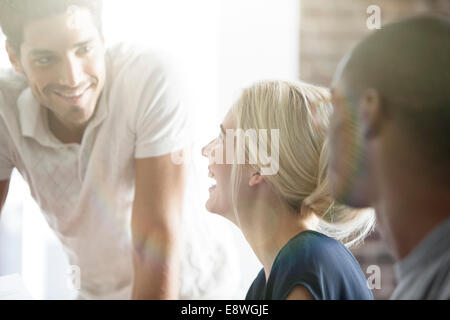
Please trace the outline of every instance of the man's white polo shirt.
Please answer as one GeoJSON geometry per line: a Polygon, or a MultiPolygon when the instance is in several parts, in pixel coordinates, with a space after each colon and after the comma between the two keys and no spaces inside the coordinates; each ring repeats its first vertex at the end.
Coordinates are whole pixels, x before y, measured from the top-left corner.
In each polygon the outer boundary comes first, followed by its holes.
{"type": "MultiPolygon", "coordinates": [[[[107,76],[104,89],[93,117],[87,127],[81,144],[63,144],[50,132],[47,121],[47,109],[40,106],[25,83],[18,78],[13,81],[11,76],[0,82],[0,162],[0,180],[9,179],[13,167],[17,168],[29,185],[33,197],[39,205],[48,223],[60,239],[72,265],[80,266],[81,273],[80,298],[130,298],[133,274],[130,224],[135,178],[134,159],[159,156],[179,150],[189,144],[189,123],[188,110],[180,103],[177,88],[165,65],[154,55],[121,45],[108,49],[106,56],[106,66],[107,76]]],[[[190,296],[186,298],[202,298],[190,296]]]]}

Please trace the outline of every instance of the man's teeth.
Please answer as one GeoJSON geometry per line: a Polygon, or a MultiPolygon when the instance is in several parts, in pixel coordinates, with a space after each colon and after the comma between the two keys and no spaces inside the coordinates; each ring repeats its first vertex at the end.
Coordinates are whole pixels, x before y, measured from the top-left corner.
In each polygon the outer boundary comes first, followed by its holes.
{"type": "Polygon", "coordinates": [[[76,92],[69,94],[67,93],[55,92],[59,95],[66,98],[73,98],[81,96],[87,89],[86,87],[85,89],[76,91],[76,92]]]}

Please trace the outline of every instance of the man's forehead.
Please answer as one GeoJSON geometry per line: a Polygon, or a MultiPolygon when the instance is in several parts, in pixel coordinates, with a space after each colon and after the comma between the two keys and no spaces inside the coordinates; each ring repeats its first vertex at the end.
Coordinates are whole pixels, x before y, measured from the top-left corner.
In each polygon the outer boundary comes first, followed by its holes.
{"type": "Polygon", "coordinates": [[[25,25],[24,34],[23,45],[29,49],[34,50],[48,50],[55,49],[55,43],[56,47],[73,46],[77,43],[88,40],[94,36],[97,29],[89,10],[86,8],[81,8],[75,12],[71,11],[63,12],[54,16],[42,19],[30,21],[29,23],[25,25]]]}

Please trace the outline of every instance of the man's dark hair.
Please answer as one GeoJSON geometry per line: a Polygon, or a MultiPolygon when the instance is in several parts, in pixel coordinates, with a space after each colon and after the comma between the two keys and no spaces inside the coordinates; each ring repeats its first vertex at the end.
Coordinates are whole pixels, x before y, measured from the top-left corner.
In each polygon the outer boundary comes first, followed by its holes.
{"type": "Polygon", "coordinates": [[[36,20],[53,16],[69,10],[73,6],[88,8],[92,15],[94,22],[98,28],[99,32],[102,32],[102,0],[0,0],[0,25],[5,35],[10,46],[19,53],[20,46],[23,40],[23,33],[25,24],[32,20],[36,20]]]}
{"type": "Polygon", "coordinates": [[[429,15],[421,15],[387,25],[380,30],[372,34],[355,47],[348,61],[343,74],[344,80],[354,96],[358,96],[365,88],[375,88],[381,96],[383,109],[386,114],[394,119],[411,139],[411,143],[417,144],[432,161],[450,165],[450,22],[448,18],[429,15]]]}

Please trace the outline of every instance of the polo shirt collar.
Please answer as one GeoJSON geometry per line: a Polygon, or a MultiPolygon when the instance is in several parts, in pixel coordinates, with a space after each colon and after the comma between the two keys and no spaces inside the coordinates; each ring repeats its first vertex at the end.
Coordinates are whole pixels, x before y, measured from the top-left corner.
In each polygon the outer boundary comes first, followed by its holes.
{"type": "Polygon", "coordinates": [[[23,136],[32,138],[44,146],[53,147],[58,147],[61,143],[48,131],[47,111],[45,108],[41,107],[38,101],[34,97],[30,88],[26,88],[20,95],[17,102],[21,132],[23,136]]]}

